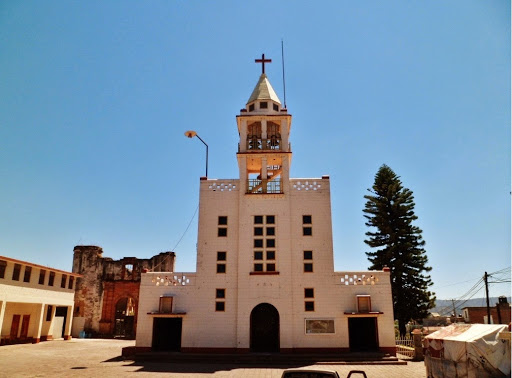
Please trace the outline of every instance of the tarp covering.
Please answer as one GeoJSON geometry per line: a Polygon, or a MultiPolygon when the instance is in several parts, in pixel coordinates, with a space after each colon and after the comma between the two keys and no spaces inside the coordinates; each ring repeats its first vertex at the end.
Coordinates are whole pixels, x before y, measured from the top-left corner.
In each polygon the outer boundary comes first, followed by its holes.
{"type": "Polygon", "coordinates": [[[500,333],[509,329],[506,325],[468,324],[454,324],[428,335],[424,339],[425,364],[428,378],[446,378],[451,377],[466,378],[510,377],[511,369],[511,357],[510,342],[499,338],[500,333]]]}

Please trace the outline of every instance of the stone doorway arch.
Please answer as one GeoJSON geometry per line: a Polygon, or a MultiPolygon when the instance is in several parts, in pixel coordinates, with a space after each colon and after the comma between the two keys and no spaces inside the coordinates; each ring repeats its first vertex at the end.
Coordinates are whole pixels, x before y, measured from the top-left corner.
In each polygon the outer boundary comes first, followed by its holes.
{"type": "Polygon", "coordinates": [[[135,330],[134,327],[134,320],[135,316],[136,308],[135,300],[130,297],[125,297],[118,300],[116,304],[115,311],[115,318],[114,337],[133,338],[135,330]]]}

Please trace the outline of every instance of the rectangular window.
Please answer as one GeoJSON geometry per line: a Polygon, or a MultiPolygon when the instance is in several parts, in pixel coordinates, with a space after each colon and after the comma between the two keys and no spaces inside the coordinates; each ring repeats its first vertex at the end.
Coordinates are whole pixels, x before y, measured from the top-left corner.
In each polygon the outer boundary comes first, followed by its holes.
{"type": "Polygon", "coordinates": [[[0,260],[0,278],[4,278],[5,277],[5,273],[7,262],[2,260],[0,260]]]}
{"type": "Polygon", "coordinates": [[[369,295],[357,295],[356,298],[357,298],[357,302],[358,312],[363,313],[367,313],[371,311],[371,299],[369,295]]]}
{"type": "Polygon", "coordinates": [[[226,273],[226,264],[217,264],[217,273],[226,273]]]}
{"type": "Polygon", "coordinates": [[[13,271],[12,280],[17,281],[18,281],[20,277],[21,265],[22,264],[14,264],[14,269],[13,271]]]}
{"type": "Polygon", "coordinates": [[[310,215],[303,215],[303,224],[312,224],[312,216],[310,215]]]}
{"type": "Polygon", "coordinates": [[[279,108],[277,104],[273,104],[273,109],[274,111],[278,111],[279,109],[279,108]]]}
{"type": "Polygon", "coordinates": [[[216,298],[219,299],[224,299],[225,297],[225,289],[216,289],[216,298]]]}
{"type": "Polygon", "coordinates": [[[250,104],[249,107],[249,111],[251,111],[249,112],[254,111],[255,107],[255,105],[254,104],[250,104]]]}
{"type": "Polygon", "coordinates": [[[31,274],[31,270],[33,269],[29,266],[25,266],[24,279],[23,281],[26,282],[30,282],[31,274]]]}
{"type": "Polygon", "coordinates": [[[314,301],[305,301],[305,311],[310,312],[310,311],[314,311],[314,301]]]}
{"type": "Polygon", "coordinates": [[[221,302],[217,301],[216,303],[215,301],[215,311],[218,312],[224,312],[225,310],[225,302],[221,302]]]}
{"type": "Polygon", "coordinates": [[[52,286],[54,285],[55,273],[56,272],[51,271],[49,277],[48,286],[52,286]]]}
{"type": "MultiPolygon", "coordinates": [[[[227,226],[228,222],[228,217],[226,216],[218,216],[218,225],[221,226],[227,226]]],[[[227,227],[219,227],[218,230],[218,237],[227,237],[227,227]]]]}
{"type": "Polygon", "coordinates": [[[304,260],[312,260],[312,253],[314,252],[310,251],[303,251],[304,255],[304,260]]]}
{"type": "Polygon", "coordinates": [[[259,226],[254,227],[254,236],[259,238],[253,239],[253,248],[257,249],[259,250],[254,251],[254,272],[276,272],[276,251],[274,250],[276,246],[276,230],[274,225],[275,223],[275,215],[254,215],[254,224],[259,226]]]}
{"type": "Polygon", "coordinates": [[[46,321],[50,321],[52,320],[53,306],[51,305],[49,305],[47,306],[46,321]]]}
{"type": "Polygon", "coordinates": [[[162,313],[172,313],[173,297],[171,296],[162,296],[160,297],[159,306],[159,312],[162,313]]]}
{"type": "Polygon", "coordinates": [[[260,102],[260,109],[267,109],[268,107],[268,103],[266,102],[260,102]]]}
{"type": "Polygon", "coordinates": [[[75,277],[71,276],[70,275],[68,285],[68,289],[73,289],[74,279],[74,278],[75,277]]]}
{"type": "Polygon", "coordinates": [[[303,236],[312,236],[312,227],[303,227],[303,236]]]}
{"type": "Polygon", "coordinates": [[[37,282],[41,285],[44,285],[45,277],[45,275],[46,271],[42,269],[41,268],[39,278],[39,282],[37,282]]]}
{"type": "Polygon", "coordinates": [[[224,252],[220,251],[222,252],[217,252],[217,261],[226,261],[226,252],[224,252]]]}
{"type": "Polygon", "coordinates": [[[63,274],[61,280],[61,288],[65,288],[66,286],[67,275],[63,274]]]}
{"type": "Polygon", "coordinates": [[[314,289],[312,288],[305,288],[304,291],[304,297],[307,298],[314,298],[314,289]]]}
{"type": "Polygon", "coordinates": [[[313,264],[311,263],[304,263],[304,272],[313,272],[313,264]]]}

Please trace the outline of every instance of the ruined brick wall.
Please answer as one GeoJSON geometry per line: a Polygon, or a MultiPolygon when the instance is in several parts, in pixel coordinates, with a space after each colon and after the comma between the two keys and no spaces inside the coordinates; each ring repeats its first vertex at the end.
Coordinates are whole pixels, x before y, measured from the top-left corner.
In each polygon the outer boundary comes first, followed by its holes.
{"type": "Polygon", "coordinates": [[[84,330],[89,333],[111,336],[114,330],[115,314],[115,307],[118,300],[124,297],[135,299],[137,307],[141,272],[145,270],[152,271],[166,271],[173,272],[175,265],[175,252],[163,252],[149,259],[138,259],[134,257],[125,257],[119,261],[104,257],[102,247],[94,246],[76,246],[74,250],[73,263],[73,272],[84,276],[77,280],[75,292],[75,310],[74,317],[84,317],[84,330]]]}

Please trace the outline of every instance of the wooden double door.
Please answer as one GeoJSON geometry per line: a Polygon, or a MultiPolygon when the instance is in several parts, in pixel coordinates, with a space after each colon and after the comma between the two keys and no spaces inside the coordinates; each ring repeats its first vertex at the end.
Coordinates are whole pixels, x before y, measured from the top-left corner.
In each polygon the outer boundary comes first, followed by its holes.
{"type": "Polygon", "coordinates": [[[11,325],[10,336],[10,340],[14,340],[18,339],[18,331],[19,333],[19,339],[23,340],[28,338],[28,331],[30,323],[30,315],[24,315],[14,314],[11,325]],[[20,320],[21,322],[21,332],[20,329],[20,320]]]}

